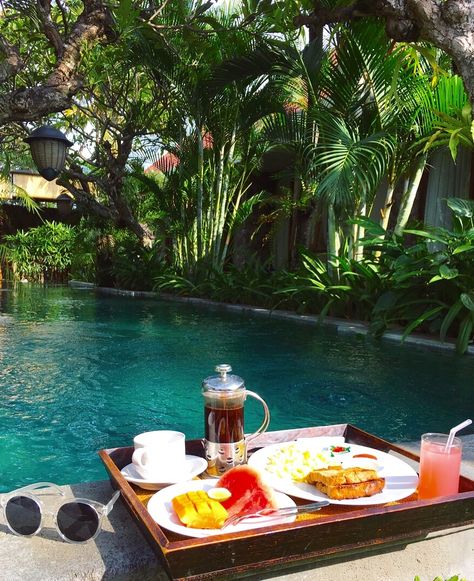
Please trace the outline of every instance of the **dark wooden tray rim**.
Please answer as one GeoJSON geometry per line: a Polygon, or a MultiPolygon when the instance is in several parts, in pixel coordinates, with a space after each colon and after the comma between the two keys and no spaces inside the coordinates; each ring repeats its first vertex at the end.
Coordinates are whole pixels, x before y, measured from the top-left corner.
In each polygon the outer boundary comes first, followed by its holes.
{"type": "MultiPolygon", "coordinates": [[[[150,516],[144,504],[152,494],[130,485],[119,471],[132,460],[133,447],[99,450],[99,455],[103,462],[114,486],[121,490],[123,500],[145,535],[172,579],[215,579],[220,576],[255,571],[295,562],[302,563],[325,557],[369,547],[398,542],[405,542],[426,536],[430,532],[474,523],[474,481],[461,475],[459,494],[432,500],[418,500],[416,494],[398,503],[357,508],[333,505],[314,515],[290,524],[274,525],[260,529],[199,539],[183,537],[162,529],[150,516]]],[[[253,450],[275,443],[291,441],[297,438],[327,435],[344,435],[347,442],[371,447],[387,453],[391,452],[418,462],[417,455],[348,424],[268,432],[251,441],[253,450]]],[[[203,450],[200,439],[186,442],[187,453],[202,456],[203,450]]],[[[297,503],[306,502],[295,499],[297,503]]]]}

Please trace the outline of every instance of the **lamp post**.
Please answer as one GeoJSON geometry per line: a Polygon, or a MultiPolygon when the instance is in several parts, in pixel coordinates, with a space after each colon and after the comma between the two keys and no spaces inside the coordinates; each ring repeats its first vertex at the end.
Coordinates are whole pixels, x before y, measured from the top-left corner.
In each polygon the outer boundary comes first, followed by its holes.
{"type": "Polygon", "coordinates": [[[50,126],[43,126],[34,130],[24,141],[29,144],[33,160],[41,176],[49,181],[54,180],[61,172],[64,166],[66,154],[66,148],[73,144],[65,136],[62,132],[50,126]]]}

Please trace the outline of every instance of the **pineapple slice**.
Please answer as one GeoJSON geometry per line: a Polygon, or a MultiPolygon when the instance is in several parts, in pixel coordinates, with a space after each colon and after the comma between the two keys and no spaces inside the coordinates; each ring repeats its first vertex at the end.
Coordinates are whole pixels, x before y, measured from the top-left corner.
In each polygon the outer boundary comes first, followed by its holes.
{"type": "Polygon", "coordinates": [[[221,528],[226,520],[228,516],[226,509],[218,502],[209,498],[206,492],[198,490],[182,494],[172,499],[172,505],[180,521],[186,526],[191,528],[212,529],[221,528]]]}

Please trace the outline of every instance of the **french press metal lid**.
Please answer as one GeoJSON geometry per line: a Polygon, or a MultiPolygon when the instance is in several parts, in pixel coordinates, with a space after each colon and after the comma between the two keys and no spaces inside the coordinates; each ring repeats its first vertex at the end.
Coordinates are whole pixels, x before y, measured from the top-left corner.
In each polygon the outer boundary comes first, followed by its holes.
{"type": "Polygon", "coordinates": [[[240,377],[236,375],[228,375],[232,370],[231,366],[227,364],[221,364],[216,366],[215,371],[220,374],[217,376],[210,376],[204,379],[202,383],[203,391],[213,391],[220,392],[231,391],[233,392],[245,388],[244,380],[240,377]]]}

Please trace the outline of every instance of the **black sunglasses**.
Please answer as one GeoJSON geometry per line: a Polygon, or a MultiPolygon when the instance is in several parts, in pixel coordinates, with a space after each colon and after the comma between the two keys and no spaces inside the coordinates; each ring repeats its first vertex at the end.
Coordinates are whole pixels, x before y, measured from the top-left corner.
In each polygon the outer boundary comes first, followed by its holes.
{"type": "Polygon", "coordinates": [[[120,491],[116,491],[107,505],[91,500],[81,498],[64,500],[55,512],[46,512],[42,501],[32,493],[36,490],[46,488],[52,488],[55,494],[64,496],[64,492],[56,485],[52,483],[43,482],[26,486],[1,496],[0,504],[8,526],[11,532],[17,535],[30,537],[35,535],[42,529],[42,522],[44,514],[51,514],[54,518],[57,531],[63,540],[70,543],[83,543],[93,539],[100,533],[103,518],[110,513],[116,501],[120,495],[120,491]]]}

